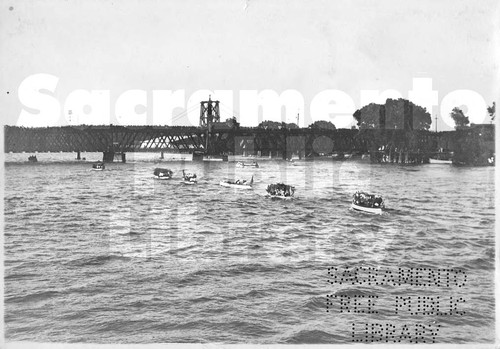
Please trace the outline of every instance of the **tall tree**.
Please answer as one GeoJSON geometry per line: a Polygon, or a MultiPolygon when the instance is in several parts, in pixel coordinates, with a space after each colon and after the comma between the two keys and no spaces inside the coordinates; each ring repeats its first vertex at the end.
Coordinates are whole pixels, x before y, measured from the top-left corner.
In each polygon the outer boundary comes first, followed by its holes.
{"type": "Polygon", "coordinates": [[[291,129],[295,129],[300,127],[296,124],[294,123],[290,123],[271,121],[267,120],[262,122],[257,126],[258,128],[271,129],[286,129],[284,128],[291,129]]]}
{"type": "Polygon", "coordinates": [[[233,116],[232,118],[229,118],[225,120],[225,122],[229,127],[234,128],[236,129],[240,127],[240,123],[237,121],[236,117],[233,116]]]}
{"type": "Polygon", "coordinates": [[[331,122],[329,121],[320,120],[316,121],[310,125],[309,124],[309,128],[314,129],[319,129],[334,130],[336,129],[335,125],[331,122]]]}
{"type": "Polygon", "coordinates": [[[376,128],[420,130],[425,130],[429,129],[432,121],[430,113],[424,108],[415,104],[408,100],[400,98],[398,99],[387,99],[383,105],[372,103],[357,110],[353,115],[360,129],[372,128],[376,128]]]}
{"type": "Polygon", "coordinates": [[[490,116],[492,122],[493,120],[494,122],[496,111],[496,104],[497,103],[493,102],[491,107],[487,107],[487,110],[490,116]]]}
{"type": "Polygon", "coordinates": [[[266,120],[268,121],[266,121],[261,122],[258,126],[258,128],[271,129],[278,129],[282,128],[282,124],[284,123],[273,121],[266,120]]]}
{"type": "Polygon", "coordinates": [[[430,113],[424,108],[420,106],[416,105],[414,105],[412,110],[413,116],[413,129],[418,130],[427,130],[430,128],[432,121],[430,113]]]}
{"type": "Polygon", "coordinates": [[[450,117],[454,120],[456,127],[463,127],[468,125],[469,123],[469,119],[463,112],[460,108],[456,107],[454,108],[453,108],[451,114],[450,112],[450,117]]]}
{"type": "Polygon", "coordinates": [[[295,123],[286,123],[284,122],[282,123],[283,127],[281,128],[285,127],[289,129],[297,129],[300,127],[295,123]]]}
{"type": "Polygon", "coordinates": [[[357,120],[357,124],[360,129],[375,128],[384,128],[380,126],[382,125],[381,118],[381,110],[383,106],[373,103],[371,103],[357,110],[352,116],[357,120]]]}
{"type": "Polygon", "coordinates": [[[405,104],[403,99],[387,99],[385,103],[385,128],[390,129],[404,129],[405,123],[404,124],[405,110],[405,104]]]}

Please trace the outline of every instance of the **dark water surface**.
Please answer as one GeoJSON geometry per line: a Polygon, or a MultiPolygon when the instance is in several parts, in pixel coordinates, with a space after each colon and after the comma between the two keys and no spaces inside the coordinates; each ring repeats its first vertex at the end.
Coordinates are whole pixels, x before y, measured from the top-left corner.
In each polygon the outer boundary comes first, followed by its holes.
{"type": "Polygon", "coordinates": [[[151,178],[156,163],[136,160],[125,164],[111,163],[104,172],[89,171],[89,163],[40,162],[35,164],[10,162],[5,164],[5,272],[5,332],[7,341],[36,341],[122,343],[168,342],[283,343],[351,343],[368,324],[391,324],[395,326],[422,324],[440,328],[434,342],[494,342],[494,168],[459,168],[443,165],[426,165],[415,167],[371,165],[359,162],[300,161],[296,166],[280,161],[262,161],[259,169],[235,168],[235,162],[222,163],[172,162],[161,166],[171,168],[178,177],[183,167],[199,174],[199,185],[183,186],[178,179],[158,181],[151,178]],[[396,272],[401,268],[417,268],[462,270],[466,277],[465,286],[363,285],[329,283],[328,268],[368,267],[396,272]],[[450,315],[411,315],[409,311],[395,312],[395,299],[400,296],[428,297],[447,305],[448,298],[461,299],[457,312],[450,315]],[[349,210],[351,196],[357,188],[383,194],[389,211],[381,216],[367,215],[349,210]],[[376,313],[340,312],[336,297],[327,313],[327,295],[376,295],[376,313]],[[269,200],[262,196],[268,183],[282,181],[297,186],[296,199],[292,201],[269,200]],[[249,179],[252,174],[255,180],[254,191],[239,191],[218,186],[220,180],[236,176],[249,179]]]}

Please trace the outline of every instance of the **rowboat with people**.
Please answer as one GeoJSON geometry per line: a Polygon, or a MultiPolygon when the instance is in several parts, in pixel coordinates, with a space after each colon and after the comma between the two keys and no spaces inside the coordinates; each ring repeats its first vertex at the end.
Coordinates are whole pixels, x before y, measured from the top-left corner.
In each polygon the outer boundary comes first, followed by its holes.
{"type": "Polygon", "coordinates": [[[197,183],[197,175],[194,173],[186,173],[185,170],[182,170],[183,176],[183,180],[180,182],[187,185],[193,185],[197,183]]]}
{"type": "Polygon", "coordinates": [[[292,199],[294,195],[295,191],[295,187],[281,183],[277,183],[275,184],[269,184],[267,188],[266,189],[266,193],[267,191],[266,197],[282,199],[292,199]]]}
{"type": "Polygon", "coordinates": [[[236,167],[242,168],[247,167],[259,168],[259,166],[257,162],[255,161],[249,162],[247,163],[239,161],[239,162],[236,163],[236,167]]]}
{"type": "Polygon", "coordinates": [[[247,189],[252,189],[253,180],[253,176],[252,176],[250,181],[244,180],[240,180],[238,179],[234,181],[228,180],[220,181],[220,186],[233,188],[240,189],[244,189],[249,190],[247,189]]]}
{"type": "Polygon", "coordinates": [[[173,173],[174,172],[169,169],[160,168],[156,168],[154,171],[154,178],[157,179],[164,180],[168,180],[172,178],[173,173]]]}
{"type": "Polygon", "coordinates": [[[382,197],[378,195],[374,195],[363,192],[357,191],[353,196],[352,205],[351,203],[351,208],[355,210],[375,214],[382,214],[384,207],[384,202],[382,197]]]}
{"type": "Polygon", "coordinates": [[[96,161],[98,162],[92,164],[92,170],[95,171],[101,171],[105,169],[105,166],[103,162],[99,161],[96,161]]]}

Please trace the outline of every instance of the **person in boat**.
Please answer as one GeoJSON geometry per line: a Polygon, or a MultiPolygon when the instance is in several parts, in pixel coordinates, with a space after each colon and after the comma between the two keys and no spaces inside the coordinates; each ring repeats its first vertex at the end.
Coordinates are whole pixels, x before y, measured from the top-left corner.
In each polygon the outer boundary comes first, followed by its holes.
{"type": "Polygon", "coordinates": [[[361,192],[356,192],[353,198],[353,203],[360,206],[367,207],[377,208],[382,206],[383,204],[383,200],[381,196],[377,196],[368,194],[361,192]]]}
{"type": "Polygon", "coordinates": [[[367,206],[367,199],[366,195],[362,192],[356,192],[354,196],[354,202],[356,205],[363,206],[367,206]]]}
{"type": "Polygon", "coordinates": [[[372,207],[373,205],[373,200],[372,196],[368,196],[366,201],[366,205],[369,207],[372,207]]]}

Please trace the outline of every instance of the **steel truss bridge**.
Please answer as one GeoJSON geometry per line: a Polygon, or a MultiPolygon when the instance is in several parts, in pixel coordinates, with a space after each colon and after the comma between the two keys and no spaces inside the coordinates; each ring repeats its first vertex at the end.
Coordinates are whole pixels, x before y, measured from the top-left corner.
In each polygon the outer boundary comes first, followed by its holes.
{"type": "Polygon", "coordinates": [[[288,128],[284,125],[276,128],[255,127],[251,128],[240,127],[235,119],[220,123],[219,101],[212,101],[210,96],[208,100],[200,102],[200,127],[138,126],[91,126],[87,125],[37,128],[32,128],[9,126],[4,126],[5,152],[77,152],[79,157],[81,152],[103,152],[103,161],[113,161],[115,154],[121,154],[124,162],[126,152],[157,152],[170,151],[212,155],[229,154],[238,154],[291,157],[293,153],[303,157],[340,152],[364,152],[388,148],[423,154],[435,152],[441,149],[464,151],[473,148],[481,148],[494,149],[494,126],[490,125],[447,132],[436,132],[401,129],[336,129],[332,130],[312,128],[288,128]]]}
{"type": "Polygon", "coordinates": [[[170,151],[211,154],[252,154],[280,156],[286,157],[295,154],[305,156],[336,151],[341,152],[365,152],[371,149],[394,144],[425,152],[435,151],[439,148],[450,148],[449,132],[436,133],[427,131],[381,130],[370,130],[344,129],[330,130],[305,128],[291,129],[236,128],[218,129],[214,126],[210,131],[206,127],[112,126],[76,126],[33,128],[4,126],[5,152],[101,152],[105,153],[152,152],[170,151]]]}

